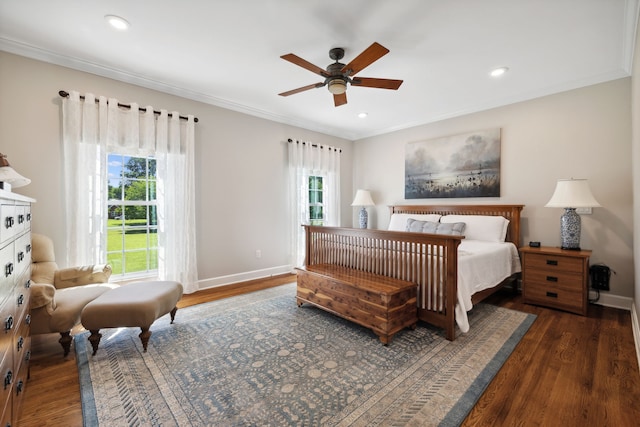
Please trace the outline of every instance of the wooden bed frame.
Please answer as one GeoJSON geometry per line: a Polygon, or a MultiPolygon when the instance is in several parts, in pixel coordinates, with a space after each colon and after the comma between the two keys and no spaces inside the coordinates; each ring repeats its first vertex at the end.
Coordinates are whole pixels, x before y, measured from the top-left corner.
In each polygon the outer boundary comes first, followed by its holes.
{"type": "MultiPolygon", "coordinates": [[[[392,231],[316,226],[304,226],[306,234],[306,248],[305,267],[323,264],[337,265],[351,269],[416,283],[418,287],[417,306],[418,318],[435,326],[444,328],[448,340],[455,340],[455,314],[454,310],[457,299],[457,250],[462,237],[456,236],[392,231]]],[[[520,216],[523,205],[398,205],[390,207],[391,213],[415,214],[466,215],[481,215],[502,216],[510,221],[506,240],[515,244],[519,249],[521,231],[520,216]]],[[[514,275],[496,286],[473,295],[472,300],[474,304],[484,299],[515,279],[514,275]]]]}

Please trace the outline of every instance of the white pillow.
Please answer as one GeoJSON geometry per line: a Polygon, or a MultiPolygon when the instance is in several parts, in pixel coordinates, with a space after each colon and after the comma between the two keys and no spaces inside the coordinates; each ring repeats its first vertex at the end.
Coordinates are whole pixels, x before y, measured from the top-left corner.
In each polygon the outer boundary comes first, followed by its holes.
{"type": "Polygon", "coordinates": [[[397,214],[392,214],[388,228],[389,231],[406,231],[407,221],[408,219],[412,219],[422,221],[429,221],[438,222],[441,216],[442,215],[436,214],[397,214]]]}
{"type": "Polygon", "coordinates": [[[501,216],[469,215],[446,215],[441,217],[440,222],[445,223],[450,223],[463,222],[467,224],[464,232],[466,239],[494,242],[504,242],[506,237],[509,221],[505,218],[501,216]]]}

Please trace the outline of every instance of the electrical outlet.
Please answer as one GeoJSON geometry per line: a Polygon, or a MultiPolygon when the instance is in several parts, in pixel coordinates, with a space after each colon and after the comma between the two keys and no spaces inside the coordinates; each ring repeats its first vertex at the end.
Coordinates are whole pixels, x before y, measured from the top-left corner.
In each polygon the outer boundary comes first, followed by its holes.
{"type": "Polygon", "coordinates": [[[576,208],[576,213],[580,214],[584,214],[588,215],[592,214],[592,208],[590,207],[584,207],[582,208],[576,208]]]}
{"type": "Polygon", "coordinates": [[[256,250],[255,253],[256,258],[261,258],[261,250],[256,250]]]}

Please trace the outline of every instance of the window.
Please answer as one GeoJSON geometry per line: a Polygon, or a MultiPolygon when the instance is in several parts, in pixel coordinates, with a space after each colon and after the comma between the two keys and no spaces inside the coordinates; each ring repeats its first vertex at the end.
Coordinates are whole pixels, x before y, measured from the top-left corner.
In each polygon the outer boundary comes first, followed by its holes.
{"type": "Polygon", "coordinates": [[[141,275],[157,271],[158,263],[157,216],[156,199],[156,160],[151,157],[137,157],[115,154],[108,154],[108,177],[107,230],[107,261],[112,267],[114,275],[131,276],[141,275]]]}
{"type": "Polygon", "coordinates": [[[309,176],[309,225],[320,226],[324,225],[325,219],[323,196],[324,186],[323,187],[324,178],[321,176],[309,176]]]}

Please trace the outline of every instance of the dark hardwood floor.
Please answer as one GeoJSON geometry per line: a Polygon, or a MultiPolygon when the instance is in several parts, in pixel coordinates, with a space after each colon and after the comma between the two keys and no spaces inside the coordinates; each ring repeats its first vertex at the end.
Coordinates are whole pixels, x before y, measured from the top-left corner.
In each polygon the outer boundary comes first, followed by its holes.
{"type": "MultiPolygon", "coordinates": [[[[486,301],[507,308],[537,314],[537,319],[481,397],[462,425],[470,426],[640,426],[640,375],[632,332],[630,312],[592,305],[586,317],[523,304],[520,295],[515,296],[509,291],[501,291],[486,301]]],[[[74,351],[64,360],[57,335],[32,336],[31,376],[26,388],[20,426],[82,426],[79,384],[74,351]]],[[[292,282],[296,277],[287,275],[211,289],[184,296],[179,304],[179,308],[292,282]]]]}

